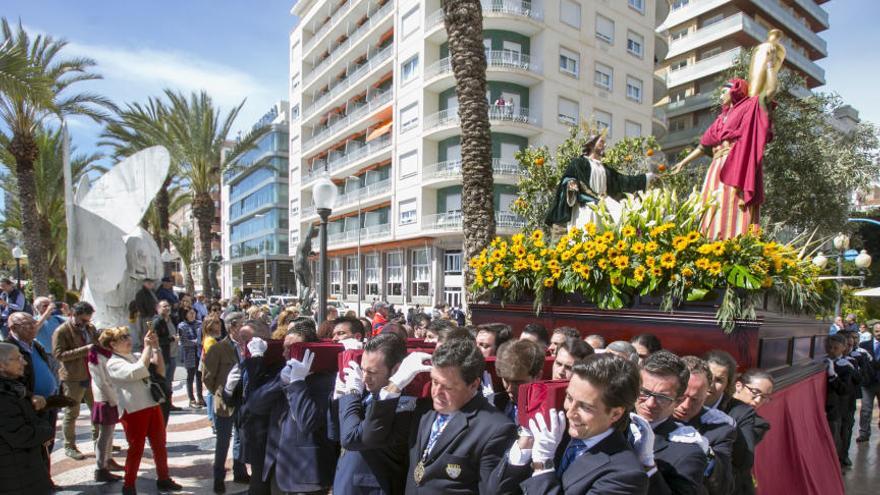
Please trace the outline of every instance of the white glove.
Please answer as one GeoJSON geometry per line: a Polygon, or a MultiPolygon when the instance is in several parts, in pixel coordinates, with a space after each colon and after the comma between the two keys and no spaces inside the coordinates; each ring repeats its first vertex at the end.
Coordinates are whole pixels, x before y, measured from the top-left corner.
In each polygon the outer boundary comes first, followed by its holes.
{"type": "Polygon", "coordinates": [[[341,379],[337,373],[336,377],[333,395],[333,400],[337,400],[343,396],[346,392],[346,383],[341,379]]]}
{"type": "Polygon", "coordinates": [[[708,440],[700,434],[697,430],[690,426],[678,423],[677,422],[678,428],[668,435],[668,439],[673,442],[680,443],[687,443],[699,445],[705,455],[708,455],[710,447],[708,440]]]}
{"type": "Polygon", "coordinates": [[[736,421],[725,413],[716,409],[708,409],[700,418],[701,423],[706,424],[727,424],[736,428],[736,421]]]}
{"type": "Polygon", "coordinates": [[[267,349],[268,345],[264,340],[258,337],[254,337],[247,343],[247,348],[252,358],[253,357],[262,357],[267,349]]]}
{"type": "Polygon", "coordinates": [[[363,348],[363,343],[354,338],[344,339],[339,341],[338,343],[343,345],[345,350],[359,350],[363,348]]]}
{"type": "Polygon", "coordinates": [[[633,447],[642,465],[646,468],[651,468],[655,466],[654,453],[654,445],[655,435],[648,421],[634,413],[630,413],[630,429],[633,439],[633,447]]]}
{"type": "Polygon", "coordinates": [[[363,377],[363,373],[358,363],[354,361],[350,361],[348,367],[344,370],[345,378],[346,392],[349,393],[355,392],[362,394],[365,388],[363,377]]]}
{"type": "Polygon", "coordinates": [[[536,417],[529,421],[529,428],[530,432],[534,438],[534,444],[532,450],[532,458],[533,462],[545,463],[553,459],[564,434],[566,425],[566,420],[564,411],[557,412],[556,409],[551,409],[549,415],[549,427],[542,414],[537,414],[536,417]]]}
{"type": "Polygon", "coordinates": [[[834,363],[830,358],[826,358],[825,361],[826,361],[827,371],[828,376],[832,378],[836,378],[837,376],[834,365],[834,363]]]}
{"type": "Polygon", "coordinates": [[[483,396],[487,398],[494,394],[494,387],[492,382],[491,375],[486,371],[484,371],[482,376],[481,385],[482,392],[483,396]]]}
{"type": "Polygon", "coordinates": [[[309,373],[315,355],[309,349],[305,349],[302,361],[295,359],[290,359],[282,370],[280,376],[281,381],[286,384],[304,380],[309,373]]]}
{"type": "Polygon", "coordinates": [[[397,372],[392,375],[389,381],[401,391],[420,373],[424,372],[428,372],[432,369],[430,365],[424,364],[424,361],[431,359],[431,355],[423,352],[415,352],[406,356],[400,365],[397,372]]]}
{"type": "Polygon", "coordinates": [[[224,388],[224,391],[229,395],[231,395],[237,386],[240,381],[241,377],[241,371],[238,364],[235,364],[228,374],[224,388]]]}

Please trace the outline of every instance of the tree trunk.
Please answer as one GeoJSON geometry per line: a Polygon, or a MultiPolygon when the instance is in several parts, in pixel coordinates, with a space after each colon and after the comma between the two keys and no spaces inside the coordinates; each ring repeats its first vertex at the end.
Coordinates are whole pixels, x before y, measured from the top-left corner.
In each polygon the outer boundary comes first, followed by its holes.
{"type": "Polygon", "coordinates": [[[47,245],[41,234],[39,215],[37,211],[34,168],[34,162],[38,156],[38,147],[32,135],[26,135],[14,134],[9,150],[15,160],[16,173],[24,243],[31,275],[31,280],[34,297],[49,295],[48,268],[46,260],[47,245]]]}
{"type": "Polygon", "coordinates": [[[209,193],[204,192],[202,193],[196,193],[193,199],[193,213],[197,224],[200,247],[198,257],[200,264],[200,272],[202,280],[202,290],[206,297],[213,295],[209,266],[212,256],[211,248],[212,234],[212,226],[214,215],[214,203],[209,193]]]}
{"type": "Polygon", "coordinates": [[[186,263],[184,266],[184,279],[185,289],[188,294],[193,295],[195,294],[194,283],[192,272],[190,264],[186,263]]]}
{"type": "MultiPolygon", "coordinates": [[[[483,43],[482,8],[480,0],[447,0],[444,4],[445,24],[448,35],[452,70],[455,76],[461,132],[462,178],[462,211],[464,238],[464,266],[468,266],[466,261],[480,253],[494,238],[496,229],[493,199],[493,175],[491,155],[492,149],[488,111],[485,49],[483,43]]],[[[465,274],[465,283],[468,287],[474,279],[471,269],[467,268],[465,274]]],[[[470,298],[470,292],[466,291],[466,297],[470,298]]]]}
{"type": "Polygon", "coordinates": [[[171,185],[172,177],[169,175],[163,183],[154,200],[154,205],[158,216],[159,224],[155,233],[156,241],[161,250],[170,249],[170,242],[168,236],[170,222],[169,207],[170,199],[168,189],[171,185]]]}

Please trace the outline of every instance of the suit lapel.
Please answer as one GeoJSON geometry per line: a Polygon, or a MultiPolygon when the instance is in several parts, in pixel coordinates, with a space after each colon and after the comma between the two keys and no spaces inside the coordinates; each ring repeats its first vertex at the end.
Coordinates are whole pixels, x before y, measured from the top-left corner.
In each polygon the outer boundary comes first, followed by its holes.
{"type": "Polygon", "coordinates": [[[655,435],[654,452],[656,453],[661,451],[668,447],[668,434],[676,428],[675,424],[670,418],[665,421],[654,430],[655,435]]]}
{"type": "MultiPolygon", "coordinates": [[[[439,436],[431,452],[428,457],[428,463],[432,462],[438,458],[458,437],[461,433],[467,429],[470,420],[479,410],[481,405],[481,401],[486,402],[482,395],[478,393],[474,398],[470,401],[456,414],[451,418],[441,434],[439,436]]],[[[426,429],[430,434],[430,427],[433,422],[432,416],[432,422],[426,429]]],[[[427,435],[425,439],[425,445],[427,442],[427,435]]]]}
{"type": "Polygon", "coordinates": [[[432,410],[423,415],[421,420],[417,438],[418,455],[420,460],[423,455],[425,449],[429,438],[431,428],[436,417],[436,412],[432,410]]]}

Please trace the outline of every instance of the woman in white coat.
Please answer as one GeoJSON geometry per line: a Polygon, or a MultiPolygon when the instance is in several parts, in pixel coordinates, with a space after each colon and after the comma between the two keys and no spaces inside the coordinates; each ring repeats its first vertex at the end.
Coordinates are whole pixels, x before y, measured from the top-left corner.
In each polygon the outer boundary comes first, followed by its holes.
{"type": "Polygon", "coordinates": [[[113,356],[107,360],[107,371],[117,392],[118,404],[123,413],[121,419],[129,446],[125,466],[123,495],[136,495],[135,483],[141,459],[143,455],[145,440],[149,438],[157,473],[157,488],[161,491],[179,491],[183,488],[169,477],[167,459],[165,423],[160,407],[150,390],[149,381],[149,367],[153,353],[159,352],[158,339],[151,329],[144,338],[144,352],[139,356],[133,355],[131,338],[126,327],[105,330],[107,344],[113,350],[113,356]]]}
{"type": "Polygon", "coordinates": [[[115,426],[119,422],[117,394],[108,373],[106,365],[108,360],[113,354],[109,347],[109,342],[112,329],[107,329],[101,333],[96,344],[89,349],[87,361],[91,383],[91,388],[94,400],[91,416],[92,422],[98,432],[95,442],[95,448],[97,467],[94,478],[98,482],[114,482],[123,479],[109,471],[114,470],[123,470],[124,468],[116,463],[112,457],[112,449],[115,426]]]}

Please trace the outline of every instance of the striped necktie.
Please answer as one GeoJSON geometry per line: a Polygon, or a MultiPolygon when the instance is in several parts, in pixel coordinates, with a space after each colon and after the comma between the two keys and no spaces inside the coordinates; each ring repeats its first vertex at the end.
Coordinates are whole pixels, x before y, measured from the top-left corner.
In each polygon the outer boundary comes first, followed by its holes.
{"type": "Polygon", "coordinates": [[[580,455],[587,450],[587,445],[581,439],[571,439],[566,449],[563,454],[560,464],[557,470],[557,474],[560,478],[564,472],[574,461],[580,455]]]}

